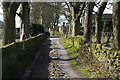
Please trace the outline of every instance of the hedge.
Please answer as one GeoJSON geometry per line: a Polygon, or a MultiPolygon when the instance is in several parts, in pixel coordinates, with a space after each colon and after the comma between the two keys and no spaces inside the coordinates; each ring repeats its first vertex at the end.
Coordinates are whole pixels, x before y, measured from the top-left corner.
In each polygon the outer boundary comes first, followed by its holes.
{"type": "Polygon", "coordinates": [[[45,32],[44,27],[44,26],[40,24],[32,23],[30,26],[30,32],[32,36],[35,36],[39,34],[40,33],[44,33],[45,32]]]}
{"type": "Polygon", "coordinates": [[[40,48],[41,46],[44,42],[47,36],[44,34],[38,36],[32,37],[21,42],[17,42],[9,44],[9,45],[4,46],[1,48],[0,49],[2,49],[2,75],[3,79],[6,78],[20,78],[21,76],[25,71],[31,64],[34,59],[37,52],[40,48]]]}

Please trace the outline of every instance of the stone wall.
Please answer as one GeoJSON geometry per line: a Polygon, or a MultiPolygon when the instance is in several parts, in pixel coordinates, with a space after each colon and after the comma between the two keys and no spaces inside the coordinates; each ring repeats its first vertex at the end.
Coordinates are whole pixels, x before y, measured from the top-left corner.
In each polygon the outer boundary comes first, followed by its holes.
{"type": "Polygon", "coordinates": [[[91,54],[91,57],[95,59],[94,61],[97,61],[98,60],[100,66],[99,71],[101,73],[105,76],[109,78],[119,78],[120,76],[119,72],[120,68],[119,60],[120,58],[119,53],[120,55],[120,50],[118,50],[108,47],[103,46],[105,45],[92,43],[88,43],[83,45],[81,50],[84,51],[80,54],[85,54],[90,56],[91,54]]]}
{"type": "Polygon", "coordinates": [[[104,44],[90,43],[84,43],[84,41],[83,37],[79,36],[81,37],[73,37],[69,38],[74,45],[75,46],[79,47],[79,52],[80,56],[81,60],[80,58],[81,62],[83,60],[83,62],[85,62],[83,59],[85,59],[84,58],[88,60],[86,61],[92,62],[92,66],[94,62],[97,63],[97,64],[99,67],[98,66],[97,71],[103,75],[104,77],[113,78],[119,78],[120,76],[119,72],[120,68],[119,60],[120,58],[119,53],[120,55],[120,50],[117,50],[110,47],[106,47],[104,44]]]}
{"type": "Polygon", "coordinates": [[[43,34],[38,36],[32,37],[21,42],[18,42],[12,43],[2,47],[1,50],[2,48],[2,77],[5,78],[17,78],[21,77],[21,73],[22,75],[23,73],[28,67],[34,59],[37,52],[40,48],[41,46],[44,42],[46,38],[46,36],[47,35],[43,34]]]}

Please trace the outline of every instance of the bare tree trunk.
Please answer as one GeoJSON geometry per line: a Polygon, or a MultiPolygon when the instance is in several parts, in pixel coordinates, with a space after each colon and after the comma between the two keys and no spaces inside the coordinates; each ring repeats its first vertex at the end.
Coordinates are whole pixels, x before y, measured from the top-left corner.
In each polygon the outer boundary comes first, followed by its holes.
{"type": "Polygon", "coordinates": [[[79,16],[81,15],[77,16],[78,15],[80,10],[79,11],[79,6],[81,5],[76,6],[72,7],[72,28],[73,26],[72,31],[72,36],[80,35],[79,34],[80,30],[79,32],[80,28],[80,17],[79,16]]]}
{"type": "Polygon", "coordinates": [[[4,24],[3,31],[3,39],[2,37],[3,41],[3,45],[9,44],[10,43],[15,42],[15,15],[10,13],[7,11],[5,11],[4,14],[4,21],[3,26],[4,24]]]}
{"type": "Polygon", "coordinates": [[[120,49],[120,2],[113,2],[113,14],[112,18],[113,24],[113,28],[114,40],[114,44],[116,49],[120,49]]]}
{"type": "Polygon", "coordinates": [[[84,25],[84,32],[85,42],[89,42],[90,40],[91,34],[92,20],[92,12],[94,7],[94,3],[88,3],[86,7],[85,16],[85,18],[84,22],[85,20],[84,25]]]}
{"type": "MultiPolygon", "coordinates": [[[[96,14],[95,17],[95,40],[97,43],[101,43],[101,38],[102,24],[102,15],[107,4],[107,2],[102,2],[99,9],[96,14]]],[[[108,0],[106,0],[106,1],[107,1],[108,0]]]]}
{"type": "Polygon", "coordinates": [[[69,28],[68,35],[71,35],[72,33],[72,23],[70,19],[69,24],[69,28]]]}
{"type": "Polygon", "coordinates": [[[80,33],[80,18],[82,14],[83,10],[85,6],[85,3],[81,2],[71,2],[67,3],[66,1],[66,5],[68,6],[68,9],[70,13],[70,14],[68,17],[65,13],[65,16],[69,23],[69,27],[68,34],[74,36],[81,34],[80,33]]]}
{"type": "Polygon", "coordinates": [[[79,2],[74,2],[76,3],[72,2],[74,3],[70,2],[71,8],[71,12],[72,20],[71,18],[72,31],[72,36],[76,36],[80,34],[80,18],[82,14],[83,10],[85,6],[85,3],[79,2]],[[81,5],[81,9],[80,7],[81,5]]]}
{"type": "Polygon", "coordinates": [[[101,43],[101,35],[102,27],[102,23],[101,18],[102,20],[102,15],[95,15],[95,40],[97,43],[101,43]]]}
{"type": "Polygon", "coordinates": [[[4,13],[3,18],[4,16],[4,21],[3,25],[4,25],[3,29],[3,33],[2,44],[5,45],[10,43],[15,42],[15,18],[16,12],[19,6],[19,3],[16,3],[14,2],[10,4],[10,2],[4,2],[3,5],[4,10],[3,8],[3,15],[4,13]]]}
{"type": "Polygon", "coordinates": [[[108,37],[106,43],[105,47],[106,46],[108,46],[111,36],[110,32],[107,37],[108,37]]]}
{"type": "Polygon", "coordinates": [[[29,3],[28,2],[24,2],[23,4],[22,2],[22,12],[23,10],[22,17],[22,24],[20,30],[20,41],[25,40],[23,39],[29,38],[29,30],[30,32],[29,25],[29,3]]]}

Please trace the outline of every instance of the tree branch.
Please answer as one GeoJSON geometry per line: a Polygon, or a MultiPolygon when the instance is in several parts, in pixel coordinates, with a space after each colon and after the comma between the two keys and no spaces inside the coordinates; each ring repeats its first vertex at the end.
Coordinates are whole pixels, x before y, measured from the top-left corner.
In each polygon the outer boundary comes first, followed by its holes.
{"type": "Polygon", "coordinates": [[[108,0],[106,0],[107,2],[103,2],[105,1],[103,0],[100,5],[99,10],[98,8],[97,14],[103,14],[103,12],[106,6],[107,5],[108,0]]]}
{"type": "Polygon", "coordinates": [[[68,8],[69,12],[71,12],[69,4],[66,2],[65,2],[68,8]]]}
{"type": "Polygon", "coordinates": [[[19,2],[12,2],[10,6],[10,12],[12,13],[16,13],[17,10],[20,4],[19,2]]]}

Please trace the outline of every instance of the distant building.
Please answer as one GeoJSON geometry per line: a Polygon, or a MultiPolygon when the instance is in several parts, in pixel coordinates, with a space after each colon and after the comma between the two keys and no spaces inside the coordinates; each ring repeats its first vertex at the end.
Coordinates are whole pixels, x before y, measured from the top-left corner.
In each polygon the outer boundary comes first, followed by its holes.
{"type": "MultiPolygon", "coordinates": [[[[102,17],[102,21],[112,21],[112,14],[103,14],[102,17]]],[[[93,14],[92,18],[93,26],[95,23],[95,14],[93,14]]],[[[81,20],[82,26],[84,26],[84,15],[81,20]]]]}
{"type": "MultiPolygon", "coordinates": [[[[103,14],[102,16],[102,20],[105,21],[112,21],[112,14],[103,14]]],[[[95,14],[93,14],[93,20],[95,23],[95,14]]]]}

